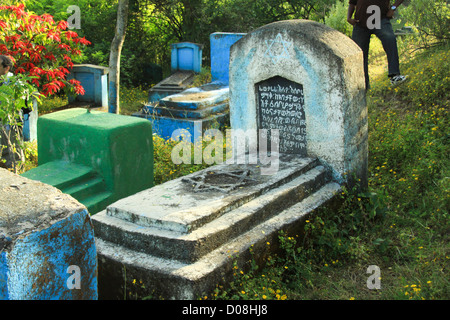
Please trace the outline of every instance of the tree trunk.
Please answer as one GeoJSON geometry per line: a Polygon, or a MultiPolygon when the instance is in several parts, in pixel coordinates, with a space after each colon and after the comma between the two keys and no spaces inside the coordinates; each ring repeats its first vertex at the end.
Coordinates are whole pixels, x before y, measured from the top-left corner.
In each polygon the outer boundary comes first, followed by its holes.
{"type": "Polygon", "coordinates": [[[112,42],[111,47],[109,65],[109,112],[119,114],[119,102],[120,80],[120,63],[121,53],[123,45],[125,38],[128,19],[129,4],[129,0],[119,0],[118,6],[116,27],[115,36],[112,42]]]}

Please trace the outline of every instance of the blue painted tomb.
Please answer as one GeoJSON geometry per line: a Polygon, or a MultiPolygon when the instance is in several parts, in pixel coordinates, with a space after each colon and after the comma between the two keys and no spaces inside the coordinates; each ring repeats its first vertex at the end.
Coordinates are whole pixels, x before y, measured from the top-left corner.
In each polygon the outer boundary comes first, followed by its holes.
{"type": "Polygon", "coordinates": [[[224,125],[229,120],[229,95],[228,80],[230,47],[246,34],[240,33],[215,33],[210,36],[211,54],[211,68],[212,82],[198,87],[188,88],[189,82],[193,82],[194,73],[200,71],[201,65],[201,49],[194,50],[196,44],[188,43],[183,43],[172,45],[172,69],[175,73],[150,90],[149,104],[145,105],[140,113],[133,114],[135,116],[145,118],[152,122],[153,132],[165,139],[170,139],[175,131],[182,129],[188,131],[192,138],[202,136],[202,131],[212,128],[217,128],[224,125]],[[184,91],[179,89],[185,85],[184,91]]]}

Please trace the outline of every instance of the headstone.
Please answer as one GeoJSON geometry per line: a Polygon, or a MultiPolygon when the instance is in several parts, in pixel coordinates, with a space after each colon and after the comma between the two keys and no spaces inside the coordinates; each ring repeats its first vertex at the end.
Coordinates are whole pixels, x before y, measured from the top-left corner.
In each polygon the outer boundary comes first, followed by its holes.
{"type": "Polygon", "coordinates": [[[98,299],[97,286],[97,254],[93,228],[88,211],[85,207],[70,196],[48,185],[21,177],[6,170],[0,168],[0,300],[94,300],[98,299]]]}
{"type": "Polygon", "coordinates": [[[21,174],[25,177],[43,182],[58,188],[71,195],[86,206],[91,214],[101,211],[109,204],[122,198],[153,186],[153,140],[151,122],[134,117],[94,111],[90,112],[81,108],[74,108],[45,115],[39,118],[38,135],[38,167],[21,174]]]}
{"type": "Polygon", "coordinates": [[[232,46],[230,62],[230,101],[231,125],[232,129],[253,130],[268,128],[280,130],[280,152],[297,154],[300,158],[306,156],[319,158],[323,165],[331,168],[334,180],[340,183],[347,182],[353,184],[359,179],[363,188],[367,184],[368,133],[367,110],[365,96],[362,52],[352,40],[343,34],[320,23],[302,20],[290,20],[269,24],[252,32],[232,46]]]}
{"type": "Polygon", "coordinates": [[[228,87],[229,81],[229,68],[230,50],[231,46],[247,34],[242,33],[216,32],[210,35],[211,57],[211,75],[213,83],[220,83],[228,87]]]}
{"type": "Polygon", "coordinates": [[[171,67],[172,73],[179,71],[192,71],[198,74],[201,70],[202,64],[202,53],[203,47],[201,44],[197,44],[189,42],[182,42],[180,43],[176,43],[171,45],[172,52],[171,59],[171,67]]]}
{"type": "Polygon", "coordinates": [[[75,79],[81,82],[81,84],[85,91],[85,95],[69,96],[69,103],[73,103],[77,102],[86,103],[99,107],[108,107],[108,78],[109,68],[95,65],[85,64],[81,64],[79,65],[74,65],[71,73],[67,77],[68,80],[75,79]]]}

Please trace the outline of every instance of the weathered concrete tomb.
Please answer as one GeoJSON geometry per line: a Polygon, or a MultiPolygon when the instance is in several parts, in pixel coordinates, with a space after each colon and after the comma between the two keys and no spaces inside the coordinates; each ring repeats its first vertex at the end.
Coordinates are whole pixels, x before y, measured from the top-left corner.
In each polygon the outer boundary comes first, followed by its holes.
{"type": "Polygon", "coordinates": [[[231,47],[229,70],[230,109],[231,129],[234,133],[232,142],[234,155],[225,162],[217,164],[202,171],[156,186],[115,202],[93,217],[99,261],[99,298],[122,299],[126,289],[133,288],[133,279],[144,285],[139,295],[170,299],[194,299],[213,291],[218,283],[225,283],[232,278],[233,261],[243,264],[249,260],[249,249],[252,245],[256,259],[265,250],[267,241],[276,242],[280,230],[298,231],[315,209],[328,205],[345,184],[353,185],[360,179],[362,188],[367,180],[367,114],[362,52],[352,40],[327,26],[311,21],[293,20],[269,24],[249,33],[231,47]],[[270,152],[264,149],[263,145],[270,145],[270,152]],[[273,170],[265,171],[269,165],[273,170]],[[243,144],[243,149],[236,147],[243,144]]]}
{"type": "Polygon", "coordinates": [[[0,169],[0,300],[94,300],[98,299],[97,282],[97,255],[93,228],[87,208],[70,196],[51,186],[16,175],[4,169],[0,169]]]}

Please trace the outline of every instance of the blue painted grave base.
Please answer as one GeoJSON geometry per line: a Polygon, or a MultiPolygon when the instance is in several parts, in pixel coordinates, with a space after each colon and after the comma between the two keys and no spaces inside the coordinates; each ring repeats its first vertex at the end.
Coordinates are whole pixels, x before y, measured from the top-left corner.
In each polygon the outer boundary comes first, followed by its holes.
{"type": "Polygon", "coordinates": [[[145,113],[150,114],[155,117],[158,116],[158,117],[162,116],[178,118],[183,119],[202,119],[217,113],[228,113],[229,105],[227,101],[226,103],[222,103],[201,109],[197,110],[189,110],[174,108],[170,108],[159,106],[147,105],[143,107],[145,113]]]}
{"type": "Polygon", "coordinates": [[[219,128],[225,125],[225,124],[229,118],[229,113],[223,113],[212,115],[204,119],[181,119],[166,117],[153,117],[148,115],[142,114],[135,114],[134,116],[145,118],[152,122],[153,132],[164,139],[168,140],[171,139],[173,134],[176,130],[181,129],[187,130],[192,137],[201,137],[204,131],[211,128],[219,128]]]}

